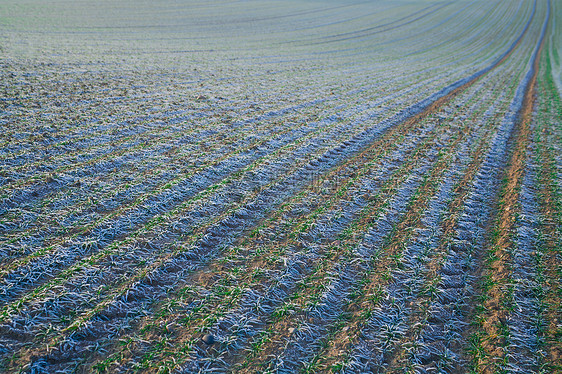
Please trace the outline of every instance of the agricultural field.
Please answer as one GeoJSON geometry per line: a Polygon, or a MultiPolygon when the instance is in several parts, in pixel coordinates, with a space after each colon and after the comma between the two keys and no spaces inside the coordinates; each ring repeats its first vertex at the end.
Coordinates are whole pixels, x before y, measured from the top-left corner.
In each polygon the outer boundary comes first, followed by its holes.
{"type": "Polygon", "coordinates": [[[0,373],[562,373],[562,0],[1,0],[0,9],[0,373]]]}

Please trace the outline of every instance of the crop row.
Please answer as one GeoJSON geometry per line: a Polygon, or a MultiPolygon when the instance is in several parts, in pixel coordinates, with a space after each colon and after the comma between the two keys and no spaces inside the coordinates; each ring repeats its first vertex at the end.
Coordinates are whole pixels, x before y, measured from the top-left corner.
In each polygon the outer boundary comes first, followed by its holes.
{"type": "Polygon", "coordinates": [[[0,136],[0,370],[42,372],[466,372],[554,372],[560,369],[560,275],[561,165],[560,95],[554,77],[556,47],[552,45],[560,1],[533,0],[420,3],[384,2],[197,2],[154,5],[126,0],[94,8],[86,4],[53,5],[49,9],[30,0],[25,12],[17,4],[0,4],[7,16],[0,28],[9,42],[0,63],[0,123],[7,129],[0,136]],[[40,8],[43,13],[34,26],[29,17],[40,8]]]}

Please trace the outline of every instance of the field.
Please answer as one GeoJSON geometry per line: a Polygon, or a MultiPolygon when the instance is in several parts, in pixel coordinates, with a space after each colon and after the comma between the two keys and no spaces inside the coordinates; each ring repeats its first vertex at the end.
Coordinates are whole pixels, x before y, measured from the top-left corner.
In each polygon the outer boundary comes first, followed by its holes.
{"type": "Polygon", "coordinates": [[[0,12],[0,373],[63,373],[562,373],[562,0],[185,0],[2,0],[0,12]]]}

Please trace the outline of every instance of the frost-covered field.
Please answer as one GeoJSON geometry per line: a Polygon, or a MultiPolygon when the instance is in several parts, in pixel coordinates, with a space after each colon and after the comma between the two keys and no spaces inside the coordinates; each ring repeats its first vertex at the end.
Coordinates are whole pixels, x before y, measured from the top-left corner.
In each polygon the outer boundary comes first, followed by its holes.
{"type": "Polygon", "coordinates": [[[56,373],[61,372],[316,373],[558,373],[562,372],[562,83],[562,0],[249,0],[245,1],[207,0],[2,0],[0,12],[0,372],[56,373]]]}

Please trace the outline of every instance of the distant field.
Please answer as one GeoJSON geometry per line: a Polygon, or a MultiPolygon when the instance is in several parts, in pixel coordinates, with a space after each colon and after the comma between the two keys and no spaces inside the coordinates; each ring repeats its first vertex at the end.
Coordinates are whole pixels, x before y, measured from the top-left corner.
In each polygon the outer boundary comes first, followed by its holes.
{"type": "Polygon", "coordinates": [[[82,373],[562,373],[562,0],[234,0],[1,0],[0,9],[0,373],[82,373]]]}

